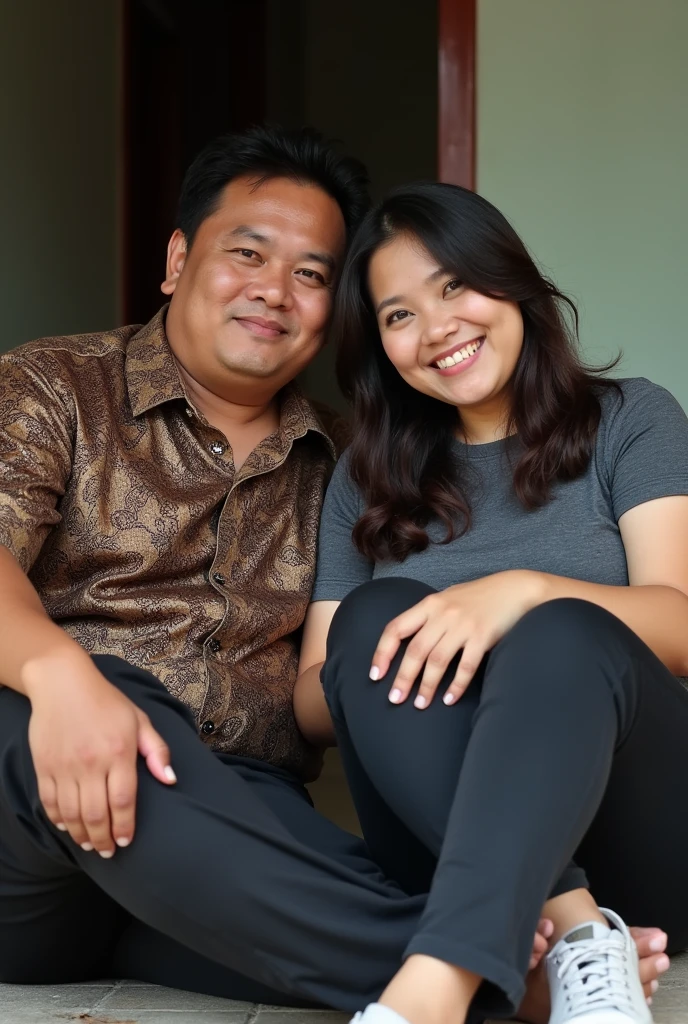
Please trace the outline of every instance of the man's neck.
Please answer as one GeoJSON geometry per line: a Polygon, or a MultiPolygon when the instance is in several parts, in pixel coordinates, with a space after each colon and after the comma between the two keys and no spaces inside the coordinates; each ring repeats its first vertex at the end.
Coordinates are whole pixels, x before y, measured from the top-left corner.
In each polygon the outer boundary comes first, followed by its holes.
{"type": "Polygon", "coordinates": [[[235,470],[239,469],[249,455],[261,441],[278,430],[280,421],[278,396],[254,401],[234,401],[230,398],[220,397],[206,388],[192,377],[178,361],[177,363],[182,382],[189,401],[208,423],[224,434],[232,448],[235,470]]]}
{"type": "Polygon", "coordinates": [[[245,394],[235,400],[231,398],[220,397],[195,380],[181,364],[177,362],[184,389],[190,401],[197,410],[203,414],[210,424],[219,426],[219,423],[232,423],[238,428],[249,425],[266,417],[278,418],[278,404],[276,396],[256,396],[255,400],[247,399],[245,394]]]}

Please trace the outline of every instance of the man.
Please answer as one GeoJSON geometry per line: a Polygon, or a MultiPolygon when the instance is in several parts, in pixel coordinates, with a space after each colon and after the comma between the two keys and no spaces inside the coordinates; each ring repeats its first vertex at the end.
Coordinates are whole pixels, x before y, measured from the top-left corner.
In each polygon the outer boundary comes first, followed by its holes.
{"type": "Polygon", "coordinates": [[[213,143],[193,164],[184,183],[162,289],[171,301],[146,327],[34,342],[3,356],[0,372],[0,709],[0,980],[22,983],[76,981],[116,973],[254,999],[356,1008],[376,996],[395,971],[424,904],[383,877],[359,843],[314,812],[302,784],[318,774],[319,756],[298,733],[290,704],[296,671],[296,638],[310,593],[320,503],[335,452],[313,408],[291,382],[321,347],[346,241],[367,206],[362,166],[334,154],[315,134],[257,131],[213,143]]]}

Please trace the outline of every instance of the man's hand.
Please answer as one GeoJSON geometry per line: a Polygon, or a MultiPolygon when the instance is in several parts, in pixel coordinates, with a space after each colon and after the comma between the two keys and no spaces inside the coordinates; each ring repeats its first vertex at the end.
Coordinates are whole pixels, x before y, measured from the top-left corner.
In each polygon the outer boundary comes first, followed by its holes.
{"type": "Polygon", "coordinates": [[[117,846],[126,847],[134,837],[137,782],[137,754],[143,756],[152,775],[163,784],[172,784],[176,781],[166,744],[153,728],[148,717],[104,678],[87,655],[72,656],[27,665],[26,693],[32,704],[29,741],[37,777],[40,798],[50,821],[87,851],[94,849],[103,857],[112,857],[117,846]]]}

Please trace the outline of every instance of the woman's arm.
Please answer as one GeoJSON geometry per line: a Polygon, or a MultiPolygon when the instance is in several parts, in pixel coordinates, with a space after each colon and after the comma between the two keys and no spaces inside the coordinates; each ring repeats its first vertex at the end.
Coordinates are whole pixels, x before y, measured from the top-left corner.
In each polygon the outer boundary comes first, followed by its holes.
{"type": "Polygon", "coordinates": [[[649,501],[626,512],[618,522],[626,555],[630,587],[623,587],[594,584],[541,573],[542,601],[563,597],[579,598],[599,605],[618,617],[647,644],[674,675],[688,676],[688,496],[674,496],[649,501]]]}
{"type": "Polygon", "coordinates": [[[299,729],[307,740],[315,746],[324,747],[336,745],[332,723],[320,680],[320,671],[325,660],[327,634],[335,612],[340,602],[336,601],[317,601],[310,605],[305,619],[298,676],[295,686],[293,700],[294,712],[299,729]]]}
{"type": "Polygon", "coordinates": [[[456,675],[443,700],[451,704],[465,691],[485,655],[528,611],[548,601],[566,597],[582,599],[603,607],[629,626],[675,675],[688,675],[688,496],[671,496],[648,501],[629,510],[618,520],[627,560],[630,586],[612,586],[586,582],[530,570],[511,570],[448,588],[425,599],[389,623],[382,635],[371,664],[371,679],[383,679],[403,639],[412,637],[391,688],[390,699],[396,704],[405,700],[416,678],[423,673],[416,707],[428,706],[453,656],[462,651],[456,675]]]}

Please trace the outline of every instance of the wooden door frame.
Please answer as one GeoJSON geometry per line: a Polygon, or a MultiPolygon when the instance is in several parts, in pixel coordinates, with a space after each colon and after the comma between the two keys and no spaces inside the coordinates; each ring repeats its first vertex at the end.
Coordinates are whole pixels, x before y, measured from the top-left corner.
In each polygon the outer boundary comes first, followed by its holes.
{"type": "Polygon", "coordinates": [[[438,0],[438,176],[440,180],[474,189],[476,182],[476,42],[477,0],[438,0]]]}

